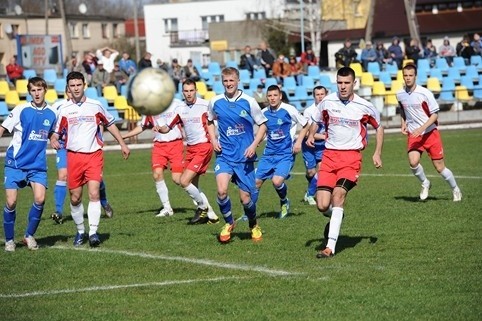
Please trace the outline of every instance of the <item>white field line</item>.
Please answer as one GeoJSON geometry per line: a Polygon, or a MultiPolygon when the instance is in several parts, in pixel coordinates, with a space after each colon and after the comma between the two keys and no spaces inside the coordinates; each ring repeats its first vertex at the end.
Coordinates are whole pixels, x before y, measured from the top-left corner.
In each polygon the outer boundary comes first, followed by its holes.
{"type": "Polygon", "coordinates": [[[235,270],[250,271],[258,272],[274,276],[285,276],[298,275],[300,273],[271,269],[259,266],[240,264],[234,264],[203,259],[198,259],[176,256],[170,256],[150,254],[141,252],[134,252],[119,250],[115,250],[99,248],[97,249],[55,246],[51,249],[79,251],[87,251],[93,253],[104,253],[136,257],[151,259],[171,261],[177,261],[185,263],[195,264],[235,270]]]}
{"type": "Polygon", "coordinates": [[[190,284],[204,282],[216,282],[228,280],[233,280],[248,279],[248,277],[236,277],[222,277],[203,279],[175,280],[158,282],[140,283],[120,285],[100,286],[96,286],[83,288],[71,289],[58,290],[44,291],[39,291],[20,293],[0,294],[0,298],[7,298],[7,299],[50,295],[69,294],[85,292],[107,291],[112,290],[131,288],[148,287],[159,287],[175,285],[190,284]]]}

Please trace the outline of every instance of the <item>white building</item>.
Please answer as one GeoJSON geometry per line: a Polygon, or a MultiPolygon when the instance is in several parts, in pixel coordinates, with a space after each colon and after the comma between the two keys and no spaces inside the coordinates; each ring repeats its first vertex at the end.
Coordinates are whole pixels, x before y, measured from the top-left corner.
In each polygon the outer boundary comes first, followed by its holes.
{"type": "Polygon", "coordinates": [[[146,35],[146,49],[153,54],[152,60],[154,65],[158,57],[167,63],[176,57],[183,66],[190,57],[195,63],[205,65],[210,61],[211,42],[209,44],[209,24],[219,22],[268,19],[282,17],[285,0],[212,0],[210,1],[202,1],[144,5],[144,12],[146,35]]]}

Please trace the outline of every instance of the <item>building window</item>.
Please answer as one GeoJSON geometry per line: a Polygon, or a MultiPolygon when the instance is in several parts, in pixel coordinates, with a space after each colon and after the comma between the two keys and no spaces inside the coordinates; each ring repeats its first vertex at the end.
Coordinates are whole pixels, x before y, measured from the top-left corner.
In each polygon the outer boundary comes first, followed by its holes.
{"type": "Polygon", "coordinates": [[[104,24],[101,24],[101,31],[102,37],[103,39],[107,39],[109,35],[108,34],[108,25],[106,23],[102,23],[104,24]]]}
{"type": "Polygon", "coordinates": [[[69,22],[70,33],[72,38],[79,38],[78,24],[75,22],[69,22]]]}
{"type": "Polygon", "coordinates": [[[90,32],[88,23],[83,23],[82,26],[82,37],[85,38],[90,38],[90,32]]]}
{"type": "Polygon", "coordinates": [[[119,24],[117,23],[113,23],[112,27],[113,33],[112,33],[114,38],[119,38],[119,24]]]}
{"type": "Polygon", "coordinates": [[[164,19],[164,27],[165,33],[170,33],[177,32],[179,31],[178,26],[178,19],[176,18],[166,18],[168,19],[164,19]]]}
{"type": "Polygon", "coordinates": [[[209,23],[216,22],[224,22],[224,15],[213,15],[211,16],[201,16],[202,24],[202,30],[208,30],[209,23]]]}
{"type": "Polygon", "coordinates": [[[247,20],[261,20],[266,19],[266,13],[264,12],[249,12],[245,14],[247,15],[246,16],[247,20]]]}

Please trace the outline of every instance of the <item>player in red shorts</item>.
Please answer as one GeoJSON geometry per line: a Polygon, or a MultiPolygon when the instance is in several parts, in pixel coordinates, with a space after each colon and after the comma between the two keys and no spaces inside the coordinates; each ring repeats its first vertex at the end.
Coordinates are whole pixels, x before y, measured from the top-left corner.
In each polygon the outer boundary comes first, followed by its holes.
{"type": "Polygon", "coordinates": [[[197,91],[196,84],[192,79],[187,79],[182,86],[182,91],[185,102],[178,105],[174,112],[174,118],[162,126],[156,128],[157,131],[166,134],[179,125],[183,126],[185,134],[185,140],[187,147],[184,162],[184,170],[180,179],[180,184],[194,201],[198,207],[194,216],[190,221],[190,224],[217,223],[219,220],[209,203],[207,198],[204,193],[199,190],[199,177],[206,172],[213,153],[213,149],[207,129],[207,123],[208,101],[197,97],[197,91]]]}
{"type": "MultiPolygon", "coordinates": [[[[156,190],[162,204],[162,208],[156,216],[163,217],[172,216],[174,212],[171,206],[168,193],[168,189],[164,179],[164,170],[170,166],[172,180],[176,185],[180,185],[180,180],[183,169],[183,157],[184,147],[182,139],[182,133],[180,127],[176,126],[170,133],[166,134],[155,133],[154,140],[154,144],[152,149],[151,162],[153,178],[155,183],[156,190]]],[[[138,126],[124,135],[123,138],[126,139],[137,135],[148,129],[152,129],[169,121],[174,117],[174,111],[178,105],[183,103],[175,98],[169,107],[165,111],[158,115],[148,116],[143,116],[138,126]]]]}
{"type": "Polygon", "coordinates": [[[452,190],[454,203],[462,200],[462,194],[451,170],[445,167],[443,148],[442,141],[437,126],[439,106],[433,94],[427,89],[416,84],[417,72],[417,67],[413,64],[408,64],[402,69],[405,88],[397,92],[397,99],[401,107],[401,133],[408,136],[408,156],[410,167],[413,173],[423,185],[420,194],[421,201],[427,199],[431,185],[424,172],[422,165],[420,164],[421,154],[426,151],[432,161],[433,165],[437,171],[449,185],[452,190]]]}
{"type": "Polygon", "coordinates": [[[318,209],[323,212],[329,211],[331,206],[331,216],[329,224],[327,246],[317,254],[317,258],[326,258],[334,255],[344,213],[344,205],[347,194],[356,184],[361,170],[362,157],[361,152],[367,145],[367,125],[369,124],[376,129],[376,145],[372,160],[376,168],[382,167],[381,155],[382,151],[384,132],[380,122],[380,115],[377,109],[369,102],[354,93],[355,79],[355,72],[350,67],[341,67],[337,73],[337,85],[338,91],[325,97],[319,105],[321,119],[313,119],[315,125],[310,127],[309,137],[306,142],[308,146],[314,147],[314,135],[318,127],[315,122],[324,121],[326,132],[325,150],[323,154],[318,176],[316,199],[318,209]]]}

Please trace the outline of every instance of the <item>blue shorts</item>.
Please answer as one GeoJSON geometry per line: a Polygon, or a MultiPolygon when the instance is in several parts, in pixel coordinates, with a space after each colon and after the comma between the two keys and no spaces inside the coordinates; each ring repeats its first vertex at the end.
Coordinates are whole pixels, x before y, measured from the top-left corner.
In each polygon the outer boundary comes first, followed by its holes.
{"type": "Polygon", "coordinates": [[[287,180],[290,176],[290,173],[293,167],[295,158],[294,159],[294,155],[270,156],[263,155],[260,160],[257,167],[256,172],[256,180],[265,180],[270,179],[274,176],[280,176],[287,180]]]}
{"type": "Polygon", "coordinates": [[[66,169],[67,167],[67,150],[64,148],[57,150],[56,157],[56,166],[58,170],[61,169],[66,169]]]}
{"type": "Polygon", "coordinates": [[[31,182],[37,183],[42,185],[47,188],[47,171],[31,170],[27,170],[17,169],[9,167],[5,167],[4,176],[5,174],[4,185],[5,189],[20,189],[30,185],[31,182]]]}
{"type": "Polygon", "coordinates": [[[231,181],[235,184],[242,190],[251,194],[256,192],[255,173],[254,162],[228,162],[222,158],[217,158],[215,162],[215,166],[214,170],[216,175],[223,173],[226,173],[232,175],[231,181]]]}
{"type": "Polygon", "coordinates": [[[321,160],[323,154],[324,148],[321,148],[316,146],[313,148],[309,147],[305,144],[303,142],[302,147],[302,154],[306,170],[307,169],[314,169],[321,160]]]}

